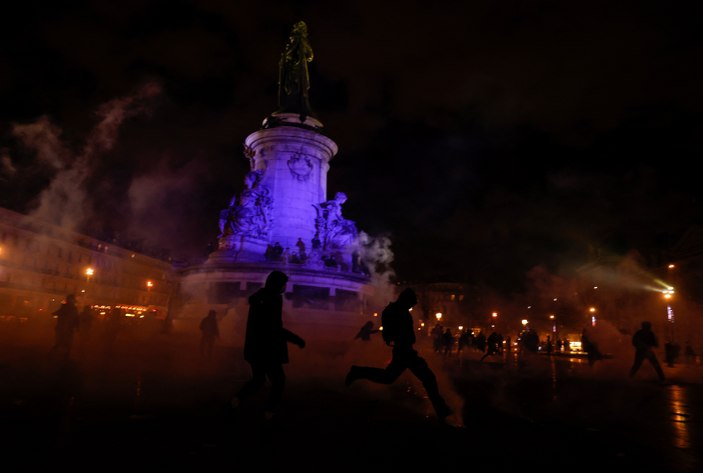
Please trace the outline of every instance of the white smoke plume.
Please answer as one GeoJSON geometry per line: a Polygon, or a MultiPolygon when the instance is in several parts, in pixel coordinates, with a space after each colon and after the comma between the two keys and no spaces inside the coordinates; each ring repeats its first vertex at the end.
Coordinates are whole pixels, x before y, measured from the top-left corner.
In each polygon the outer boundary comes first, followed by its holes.
{"type": "Polygon", "coordinates": [[[62,130],[50,121],[49,117],[45,116],[41,116],[34,123],[26,124],[14,124],[12,127],[12,133],[24,147],[35,152],[36,157],[39,163],[48,165],[52,168],[58,170],[62,169],[70,164],[71,154],[64,144],[61,137],[62,130]]]}
{"type": "Polygon", "coordinates": [[[391,249],[391,242],[389,238],[384,236],[371,236],[361,230],[359,237],[359,252],[361,261],[369,270],[371,279],[371,283],[377,290],[373,302],[377,305],[382,306],[395,298],[395,287],[392,282],[395,273],[391,265],[394,259],[394,255],[391,249]]]}
{"type": "Polygon", "coordinates": [[[51,182],[41,193],[32,215],[70,230],[79,230],[81,225],[90,215],[90,210],[86,201],[86,181],[101,154],[113,148],[117,138],[120,126],[126,119],[148,110],[146,101],[160,93],[160,85],[153,83],[147,83],[139,88],[134,94],[109,101],[101,106],[96,114],[101,119],[88,136],[81,152],[74,152],[69,149],[61,138],[62,130],[47,117],[40,117],[35,123],[14,125],[12,131],[24,147],[35,152],[38,161],[52,167],[56,172],[51,182]]]}

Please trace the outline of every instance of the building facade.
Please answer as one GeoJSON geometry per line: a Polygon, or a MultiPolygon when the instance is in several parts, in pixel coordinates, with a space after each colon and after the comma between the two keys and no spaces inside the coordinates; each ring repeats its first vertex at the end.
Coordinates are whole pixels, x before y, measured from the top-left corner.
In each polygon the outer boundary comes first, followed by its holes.
{"type": "Polygon", "coordinates": [[[142,317],[165,318],[178,276],[170,263],[74,232],[62,228],[10,210],[0,208],[0,317],[26,319],[47,317],[68,294],[75,294],[79,305],[90,305],[102,311],[114,306],[123,307],[129,316],[142,317]]]}

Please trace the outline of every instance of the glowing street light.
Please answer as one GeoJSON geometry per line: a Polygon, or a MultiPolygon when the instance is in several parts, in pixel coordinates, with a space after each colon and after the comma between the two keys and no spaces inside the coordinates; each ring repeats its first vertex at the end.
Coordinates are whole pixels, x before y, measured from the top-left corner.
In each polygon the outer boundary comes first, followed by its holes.
{"type": "MultiPolygon", "coordinates": [[[[88,266],[85,270],[86,281],[86,285],[89,285],[91,278],[94,274],[95,273],[94,268],[88,266]]],[[[86,302],[87,300],[87,286],[86,289],[81,290],[82,294],[86,295],[86,302]]]]}
{"type": "Polygon", "coordinates": [[[441,312],[437,312],[435,315],[436,318],[438,322],[440,322],[443,314],[441,312]]]}
{"type": "Polygon", "coordinates": [[[672,343],[674,340],[674,331],[675,315],[673,309],[671,305],[671,301],[675,293],[674,288],[669,286],[667,290],[662,291],[662,296],[666,302],[667,321],[670,325],[670,336],[672,343]]]}
{"type": "Polygon", "coordinates": [[[148,292],[147,297],[147,305],[150,305],[150,299],[151,301],[150,294],[152,287],[153,289],[154,284],[151,280],[147,280],[146,282],[147,292],[148,292]]]}
{"type": "Polygon", "coordinates": [[[596,318],[596,314],[597,310],[595,307],[590,307],[589,309],[589,313],[592,315],[590,316],[591,322],[591,326],[596,326],[597,319],[596,318]]]}

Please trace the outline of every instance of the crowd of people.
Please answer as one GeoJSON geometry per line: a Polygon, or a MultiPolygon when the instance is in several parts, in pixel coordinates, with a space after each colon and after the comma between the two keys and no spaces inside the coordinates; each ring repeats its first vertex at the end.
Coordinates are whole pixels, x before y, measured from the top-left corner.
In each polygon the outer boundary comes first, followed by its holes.
{"type": "MultiPolygon", "coordinates": [[[[285,328],[283,321],[283,296],[289,278],[285,273],[274,269],[268,276],[263,287],[249,297],[249,303],[242,357],[250,365],[251,377],[231,399],[231,407],[236,409],[255,395],[268,382],[270,386],[265,404],[265,416],[270,419],[276,414],[284,393],[286,378],[283,366],[289,362],[288,343],[305,349],[306,343],[301,336],[285,328]]],[[[354,339],[370,343],[376,333],[391,350],[391,359],[385,367],[352,365],[343,382],[348,387],[361,380],[383,384],[393,384],[407,369],[421,382],[439,420],[443,421],[453,413],[440,392],[436,377],[426,360],[414,346],[417,341],[415,323],[410,311],[417,303],[417,296],[412,288],[406,288],[386,306],[381,315],[381,326],[377,327],[370,320],[360,328],[354,339]]],[[[540,352],[553,356],[555,348],[550,335],[542,342],[536,331],[528,327],[519,333],[516,343],[493,328],[489,333],[461,328],[456,333],[438,322],[429,332],[434,352],[446,358],[469,349],[480,354],[480,363],[491,357],[501,358],[508,352],[527,356],[540,352]]],[[[87,304],[79,310],[75,295],[69,294],[53,314],[56,319],[55,340],[50,353],[70,358],[74,337],[78,332],[83,343],[88,340],[96,312],[87,304]]],[[[651,365],[660,381],[665,383],[666,377],[656,353],[660,343],[649,321],[643,321],[640,328],[630,337],[635,356],[628,374],[631,378],[635,377],[646,360],[651,365]]],[[[217,310],[211,309],[199,322],[200,337],[199,352],[204,359],[211,359],[220,334],[217,310]]],[[[121,307],[113,307],[105,316],[104,344],[105,350],[110,350],[121,329],[123,315],[121,307]]],[[[590,367],[605,357],[597,343],[591,339],[588,330],[584,329],[581,335],[582,351],[587,354],[590,367]]],[[[688,343],[685,352],[687,360],[697,360],[697,356],[688,343]]],[[[568,350],[568,341],[557,341],[557,351],[568,350]]]]}

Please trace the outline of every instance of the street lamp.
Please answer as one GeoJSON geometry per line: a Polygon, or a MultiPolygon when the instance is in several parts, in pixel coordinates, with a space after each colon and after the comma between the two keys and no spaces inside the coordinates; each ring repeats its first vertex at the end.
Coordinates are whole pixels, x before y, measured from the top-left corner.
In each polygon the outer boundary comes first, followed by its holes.
{"type": "Polygon", "coordinates": [[[675,293],[674,288],[670,286],[668,289],[663,291],[663,297],[667,304],[666,309],[667,317],[667,321],[669,324],[670,339],[673,344],[674,340],[674,331],[675,315],[672,307],[671,302],[675,293]]]}
{"type": "Polygon", "coordinates": [[[146,282],[147,292],[148,292],[147,297],[147,306],[150,305],[150,294],[151,290],[154,285],[154,284],[151,280],[147,280],[146,282]]]}
{"type": "Polygon", "coordinates": [[[596,309],[595,307],[591,307],[589,309],[589,313],[592,315],[590,316],[591,322],[591,326],[596,326],[596,321],[597,321],[595,313],[596,313],[596,309]]]}
{"type": "Polygon", "coordinates": [[[87,293],[87,287],[90,283],[91,278],[94,274],[94,268],[90,267],[85,268],[86,284],[86,288],[83,292],[86,296],[86,304],[88,298],[87,293]]]}
{"type": "Polygon", "coordinates": [[[494,328],[495,328],[496,324],[497,316],[498,318],[498,313],[496,312],[494,312],[491,314],[492,318],[492,323],[491,327],[494,328]]]}
{"type": "Polygon", "coordinates": [[[435,315],[436,318],[438,323],[440,322],[443,314],[441,312],[437,312],[435,315]]]}

